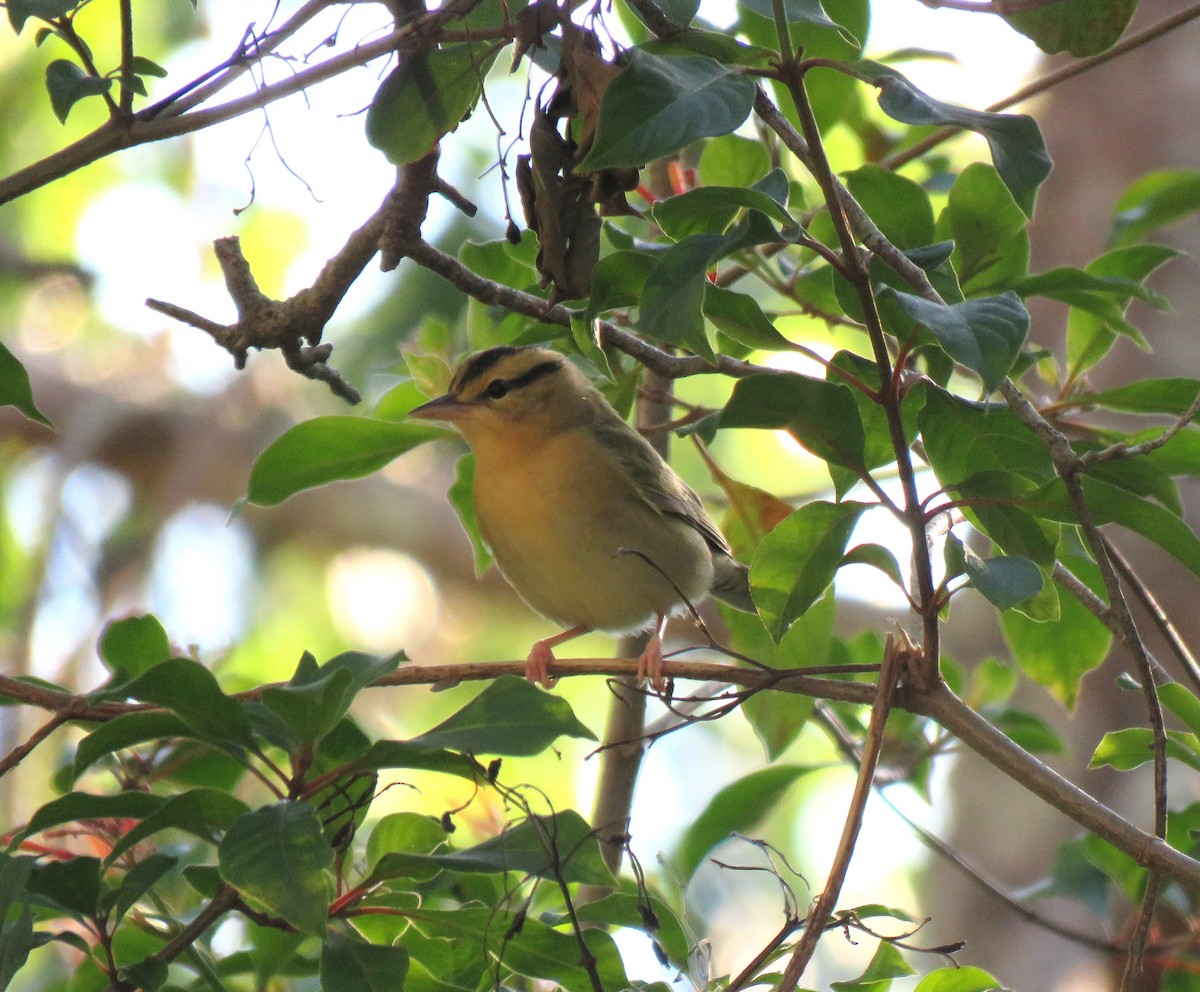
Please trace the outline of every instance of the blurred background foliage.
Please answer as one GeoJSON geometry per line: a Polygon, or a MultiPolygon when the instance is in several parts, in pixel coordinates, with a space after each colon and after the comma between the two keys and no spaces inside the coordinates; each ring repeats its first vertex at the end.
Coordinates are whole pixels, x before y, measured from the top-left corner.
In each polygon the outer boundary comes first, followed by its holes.
{"type": "MultiPolygon", "coordinates": [[[[31,373],[37,402],[54,432],[0,408],[0,663],[7,674],[38,676],[87,690],[102,680],[95,643],[106,621],[137,610],[156,612],[181,651],[203,659],[230,691],[289,676],[305,649],[323,659],[347,649],[386,653],[403,648],[416,663],[520,658],[547,626],[528,612],[493,571],[477,580],[468,543],[445,499],[458,450],[450,443],[421,447],[369,478],[302,493],[277,507],[240,506],[254,458],[291,423],[346,408],[320,385],[298,378],[273,354],[253,354],[243,373],[210,340],[143,307],[149,295],[219,318],[231,309],[210,251],[213,238],[238,234],[264,291],[279,298],[310,282],[321,264],[374,209],[394,180],[394,168],[363,141],[363,113],[382,75],[373,65],[206,132],[113,155],[0,208],[0,335],[31,373]]],[[[1034,108],[1059,167],[1044,191],[1033,231],[1034,269],[1082,263],[1098,254],[1118,192],[1142,170],[1195,163],[1199,150],[1191,121],[1200,104],[1187,56],[1195,33],[1161,43],[1041,97],[1034,108]]],[[[473,345],[471,329],[496,319],[424,270],[402,265],[394,274],[364,273],[329,328],[336,364],[371,404],[405,375],[403,346],[473,345]]],[[[959,62],[923,59],[904,67],[929,93],[979,108],[1009,92],[1041,64],[1035,48],[997,19],[887,0],[870,6],[826,2],[839,21],[854,13],[869,55],[911,47],[958,54],[959,62]]],[[[887,899],[920,917],[933,902],[940,908],[927,942],[960,938],[983,922],[971,959],[1022,987],[1021,969],[1008,958],[1014,931],[968,900],[902,823],[876,803],[843,902],[887,899]]],[[[762,746],[737,716],[663,739],[651,749],[633,814],[638,847],[646,864],[679,844],[679,832],[722,787],[763,762],[762,746]]],[[[164,93],[227,56],[248,23],[267,24],[277,9],[270,1],[135,2],[140,53],[171,70],[150,92],[164,93]]],[[[43,81],[48,52],[5,29],[0,35],[0,172],[8,174],[82,136],[104,119],[98,101],[80,101],[61,127],[52,115],[43,81]]],[[[805,877],[820,878],[833,850],[851,777],[825,737],[806,730],[781,759],[810,767],[756,834],[781,839],[805,877]]],[[[778,927],[780,904],[776,881],[709,866],[689,888],[689,911],[716,935],[715,968],[725,971],[778,927]]],[[[425,234],[446,250],[502,236],[504,216],[494,127],[480,111],[456,135],[441,172],[482,208],[470,221],[441,203],[425,234]]],[[[965,763],[934,777],[931,806],[913,792],[903,800],[908,814],[999,863],[1014,887],[1042,877],[1052,844],[989,835],[984,800],[959,783],[965,763]]],[[[782,435],[745,431],[713,452],[732,476],[798,500],[828,487],[823,467],[782,435]]],[[[858,85],[836,76],[837,86],[815,97],[824,114],[841,118],[827,138],[839,172],[879,157],[890,127],[858,85]]],[[[373,736],[411,736],[459,706],[474,690],[389,689],[364,695],[359,718],[373,736]]],[[[596,765],[588,742],[570,741],[517,767],[559,806],[589,807],[596,765]]],[[[383,4],[336,8],[289,48],[297,56],[379,35],[390,21],[383,4]]],[[[1031,988],[1089,988],[1107,965],[1087,951],[1039,933],[1049,944],[1031,988]]],[[[903,607],[857,570],[839,579],[844,631],[876,629],[903,607]]],[[[43,802],[60,752],[47,748],[0,782],[0,804],[17,823],[43,802]]],[[[600,732],[609,698],[601,680],[574,679],[557,688],[587,725],[600,732]]],[[[1083,740],[1068,760],[1083,763],[1096,739],[1046,694],[1028,690],[1024,703],[1083,740]]],[[[79,23],[96,52],[115,52],[118,32],[109,5],[95,2],[79,23]]],[[[799,313],[780,325],[826,355],[838,348],[837,330],[799,313]]],[[[673,464],[718,507],[717,488],[693,448],[677,441],[673,464]]],[[[1161,288],[1183,313],[1196,313],[1194,261],[1177,266],[1161,288]]],[[[500,117],[525,97],[526,81],[499,68],[486,90],[500,117]]],[[[467,801],[468,784],[414,778],[429,809],[467,801]]],[[[480,793],[459,824],[483,837],[494,833],[505,814],[480,793]]],[[[950,643],[949,654],[965,665],[987,656],[999,638],[992,620],[965,643],[950,643]]],[[[683,401],[720,406],[731,384],[707,377],[680,383],[683,401]]],[[[29,733],[21,713],[0,713],[3,752],[29,733]]],[[[1053,341],[1063,313],[1049,306],[1035,313],[1035,337],[1053,341]]],[[[838,973],[864,954],[846,942],[827,940],[838,973]]],[[[572,645],[572,655],[612,654],[612,640],[593,635],[572,645]]],[[[965,137],[943,150],[962,162],[979,154],[978,138],[965,137]]],[[[1157,359],[1195,345],[1176,324],[1157,359]]],[[[1200,228],[1191,220],[1167,239],[1195,250],[1200,228]]],[[[753,863],[756,851],[735,844],[720,853],[727,862],[753,863]]],[[[938,173],[940,152],[907,172],[925,181],[938,173]]],[[[295,67],[277,59],[260,68],[267,78],[281,78],[295,67]]],[[[398,788],[374,810],[405,807],[398,788]]],[[[701,11],[719,22],[727,5],[715,0],[701,11]]],[[[1171,5],[1143,3],[1139,24],[1171,5]]],[[[1092,689],[1079,710],[1103,706],[1092,689]]],[[[39,958],[47,974],[67,967],[39,958]]]]}

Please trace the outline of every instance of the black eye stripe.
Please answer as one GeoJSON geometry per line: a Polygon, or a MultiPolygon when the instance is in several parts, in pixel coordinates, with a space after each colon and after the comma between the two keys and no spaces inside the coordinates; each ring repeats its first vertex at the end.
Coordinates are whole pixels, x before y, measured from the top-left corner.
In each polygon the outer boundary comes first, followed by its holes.
{"type": "Polygon", "coordinates": [[[480,378],[489,370],[506,358],[517,353],[520,349],[510,346],[498,346],[476,354],[470,359],[459,371],[451,385],[450,391],[456,395],[460,394],[466,385],[480,378]]]}

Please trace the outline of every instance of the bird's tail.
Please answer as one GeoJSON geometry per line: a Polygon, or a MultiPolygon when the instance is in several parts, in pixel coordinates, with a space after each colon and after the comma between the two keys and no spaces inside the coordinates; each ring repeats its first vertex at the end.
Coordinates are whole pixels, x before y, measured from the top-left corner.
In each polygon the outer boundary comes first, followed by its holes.
{"type": "Polygon", "coordinates": [[[726,555],[714,555],[714,575],[711,592],[717,598],[739,610],[752,614],[757,612],[750,593],[747,566],[726,555]]]}

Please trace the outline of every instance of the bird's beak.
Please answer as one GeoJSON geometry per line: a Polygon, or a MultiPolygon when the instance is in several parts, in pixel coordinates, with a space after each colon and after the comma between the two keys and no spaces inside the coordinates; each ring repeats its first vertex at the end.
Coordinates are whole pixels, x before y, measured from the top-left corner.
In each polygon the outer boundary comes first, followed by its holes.
{"type": "Polygon", "coordinates": [[[422,404],[410,411],[408,416],[419,419],[448,422],[452,423],[463,419],[472,408],[472,404],[462,402],[448,393],[422,404]]]}

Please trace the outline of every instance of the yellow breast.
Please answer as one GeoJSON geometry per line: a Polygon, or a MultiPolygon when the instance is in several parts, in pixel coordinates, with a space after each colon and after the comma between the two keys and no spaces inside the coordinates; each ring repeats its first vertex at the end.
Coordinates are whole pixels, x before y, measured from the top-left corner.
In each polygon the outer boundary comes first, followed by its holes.
{"type": "Polygon", "coordinates": [[[534,610],[566,626],[585,624],[596,629],[622,631],[645,625],[657,613],[670,613],[683,604],[675,585],[694,603],[706,595],[712,576],[711,554],[702,536],[684,521],[659,513],[640,498],[631,480],[625,479],[615,461],[582,427],[545,436],[518,430],[473,446],[476,452],[475,505],[480,528],[507,580],[534,610]]]}

